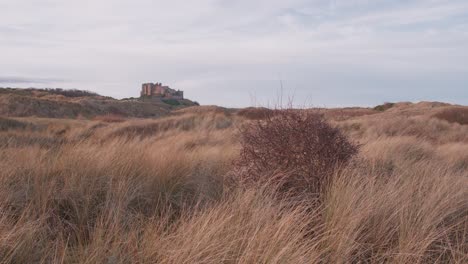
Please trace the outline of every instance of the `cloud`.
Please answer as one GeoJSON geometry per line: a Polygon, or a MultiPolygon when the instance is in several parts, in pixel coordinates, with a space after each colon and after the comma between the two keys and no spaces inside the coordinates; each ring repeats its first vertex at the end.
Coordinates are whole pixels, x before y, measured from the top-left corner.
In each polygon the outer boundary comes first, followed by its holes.
{"type": "Polygon", "coordinates": [[[447,90],[445,86],[459,87],[467,81],[468,39],[468,4],[462,0],[412,0],[408,1],[364,0],[247,0],[231,1],[223,0],[175,1],[131,0],[66,1],[54,0],[17,0],[0,2],[0,10],[4,11],[0,19],[0,71],[11,76],[58,76],[69,81],[60,83],[118,97],[135,95],[142,81],[161,81],[185,90],[202,103],[234,103],[221,95],[236,93],[234,105],[249,105],[249,99],[241,101],[254,90],[265,96],[276,88],[270,86],[276,83],[279,75],[301,96],[313,96],[323,98],[325,104],[334,104],[333,95],[320,95],[328,91],[310,87],[328,87],[330,91],[346,95],[349,104],[361,103],[357,90],[378,96],[371,98],[379,103],[392,95],[392,85],[418,90],[422,97],[430,97],[443,91],[450,92],[449,97],[467,103],[467,93],[455,88],[447,90]],[[447,84],[436,86],[427,76],[438,76],[447,84]],[[225,93],[216,93],[221,88],[225,93]]]}

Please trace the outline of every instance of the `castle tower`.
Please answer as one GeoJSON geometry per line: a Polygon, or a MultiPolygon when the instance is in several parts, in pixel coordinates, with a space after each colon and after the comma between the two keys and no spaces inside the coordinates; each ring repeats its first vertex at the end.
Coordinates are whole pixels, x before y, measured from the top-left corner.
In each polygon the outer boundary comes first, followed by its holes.
{"type": "Polygon", "coordinates": [[[142,84],[142,88],[140,92],[141,96],[153,96],[170,98],[179,99],[183,99],[183,91],[171,89],[169,86],[164,86],[160,83],[156,82],[158,83],[146,83],[142,84]]]}

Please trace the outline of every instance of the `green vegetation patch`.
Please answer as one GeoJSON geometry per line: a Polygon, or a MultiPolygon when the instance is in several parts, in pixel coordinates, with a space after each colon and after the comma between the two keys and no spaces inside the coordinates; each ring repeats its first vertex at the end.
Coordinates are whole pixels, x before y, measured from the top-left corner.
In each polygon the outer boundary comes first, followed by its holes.
{"type": "Polygon", "coordinates": [[[178,106],[182,104],[177,100],[175,99],[163,99],[162,101],[167,104],[174,106],[178,106]]]}
{"type": "Polygon", "coordinates": [[[387,102],[381,105],[376,106],[372,109],[379,111],[385,111],[391,108],[396,104],[393,103],[387,102]]]}
{"type": "Polygon", "coordinates": [[[0,131],[5,131],[11,129],[24,129],[28,127],[28,124],[23,122],[18,121],[13,119],[4,118],[0,117],[0,131]]]}

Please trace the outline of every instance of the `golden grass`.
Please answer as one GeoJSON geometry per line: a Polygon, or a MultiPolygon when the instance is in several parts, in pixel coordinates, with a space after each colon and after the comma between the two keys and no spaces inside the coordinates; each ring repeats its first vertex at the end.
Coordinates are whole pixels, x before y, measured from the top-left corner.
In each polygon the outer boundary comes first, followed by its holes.
{"type": "Polygon", "coordinates": [[[277,195],[274,186],[240,185],[230,177],[233,163],[239,152],[238,126],[247,120],[234,114],[207,110],[201,113],[188,111],[169,117],[152,120],[128,120],[117,123],[77,120],[35,119],[16,119],[28,126],[16,126],[0,131],[0,263],[383,263],[466,263],[468,259],[468,135],[467,126],[432,118],[431,114],[403,116],[395,107],[387,111],[333,122],[350,136],[363,144],[359,156],[335,176],[320,207],[311,207],[307,198],[290,200],[277,195]]]}

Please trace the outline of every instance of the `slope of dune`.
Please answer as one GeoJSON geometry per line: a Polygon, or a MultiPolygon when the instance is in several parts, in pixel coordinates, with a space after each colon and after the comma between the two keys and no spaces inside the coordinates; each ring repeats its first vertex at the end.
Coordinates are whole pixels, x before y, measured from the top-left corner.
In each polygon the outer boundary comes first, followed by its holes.
{"type": "MultiPolygon", "coordinates": [[[[188,107],[161,118],[141,119],[128,118],[118,123],[99,120],[23,117],[0,118],[0,263],[413,263],[468,263],[468,125],[463,125],[468,107],[436,103],[395,103],[381,111],[369,108],[320,109],[328,120],[352,141],[359,144],[359,151],[351,162],[338,169],[324,186],[324,196],[319,201],[305,191],[289,198],[279,189],[276,175],[287,176],[292,172],[286,169],[281,159],[238,159],[246,145],[241,127],[254,124],[272,110],[264,108],[229,109],[214,106],[188,107]],[[270,171],[258,175],[265,183],[245,181],[251,161],[268,162],[270,171]]],[[[316,142],[309,134],[290,130],[267,133],[262,142],[294,142],[291,149],[316,142]]],[[[300,166],[307,152],[285,157],[300,166]]],[[[308,171],[303,170],[295,179],[304,184],[316,178],[306,177],[308,171]]],[[[268,154],[283,157],[285,152],[273,151],[268,154]]],[[[80,105],[79,98],[66,103],[80,105]]],[[[325,151],[334,145],[325,144],[325,151]]],[[[270,119],[284,125],[280,119],[270,119]]]]}
{"type": "Polygon", "coordinates": [[[0,116],[23,117],[32,116],[39,117],[62,118],[91,118],[103,115],[117,115],[125,117],[132,117],[145,118],[166,116],[172,110],[195,105],[192,101],[186,99],[175,102],[166,102],[160,99],[148,100],[131,99],[123,100],[119,100],[109,97],[100,96],[91,92],[79,91],[32,89],[22,89],[0,88],[0,116]]]}

